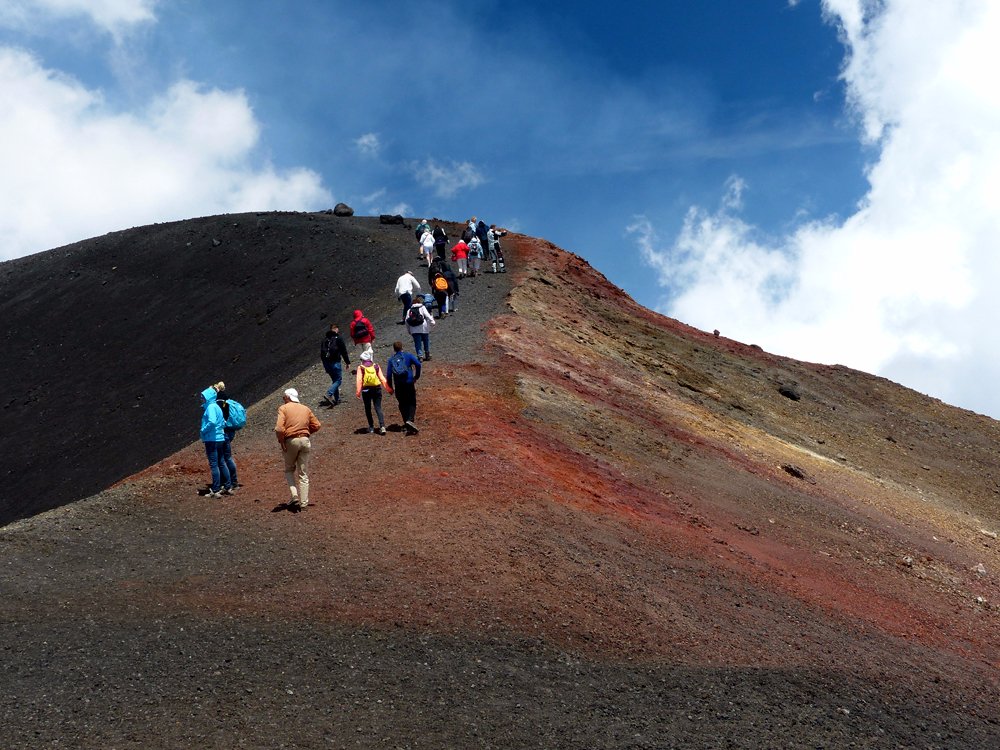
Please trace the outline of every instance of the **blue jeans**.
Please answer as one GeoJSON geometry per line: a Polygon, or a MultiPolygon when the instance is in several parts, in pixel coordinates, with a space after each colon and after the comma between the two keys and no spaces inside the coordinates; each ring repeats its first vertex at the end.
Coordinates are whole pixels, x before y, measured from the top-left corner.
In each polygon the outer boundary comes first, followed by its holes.
{"type": "Polygon", "coordinates": [[[224,452],[226,443],[224,440],[216,442],[204,442],[205,449],[209,464],[212,479],[211,492],[219,492],[222,487],[231,488],[231,480],[228,467],[224,458],[224,452]]]}
{"type": "Polygon", "coordinates": [[[324,369],[331,378],[332,382],[326,394],[328,398],[332,398],[335,403],[339,403],[340,399],[339,389],[342,383],[342,366],[339,360],[335,363],[323,362],[324,369]]]}
{"type": "Polygon", "coordinates": [[[237,474],[237,468],[234,460],[232,456],[232,441],[236,433],[236,429],[226,428],[224,430],[226,438],[223,449],[223,456],[224,462],[229,474],[231,482],[230,486],[234,487],[238,485],[237,474]]]}
{"type": "Polygon", "coordinates": [[[422,350],[425,355],[430,354],[429,345],[429,333],[423,333],[415,332],[411,334],[413,339],[415,352],[417,357],[420,358],[422,350]]]}

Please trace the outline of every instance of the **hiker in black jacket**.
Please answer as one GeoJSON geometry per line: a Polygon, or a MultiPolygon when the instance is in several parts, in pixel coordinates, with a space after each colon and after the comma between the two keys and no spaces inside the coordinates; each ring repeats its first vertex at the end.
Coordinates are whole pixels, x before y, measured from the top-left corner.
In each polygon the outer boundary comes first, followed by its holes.
{"type": "Polygon", "coordinates": [[[459,293],[458,278],[450,266],[446,266],[442,271],[442,275],[444,276],[448,283],[446,310],[449,314],[455,312],[457,300],[459,293]]]}
{"type": "Polygon", "coordinates": [[[326,371],[330,375],[332,382],[325,396],[326,403],[331,407],[338,405],[340,401],[340,388],[342,381],[342,362],[350,366],[350,360],[345,343],[339,333],[339,326],[334,323],[327,332],[321,346],[321,360],[326,371]]]}
{"type": "Polygon", "coordinates": [[[448,239],[446,232],[442,227],[436,226],[433,231],[435,255],[439,258],[444,258],[448,239]]]}

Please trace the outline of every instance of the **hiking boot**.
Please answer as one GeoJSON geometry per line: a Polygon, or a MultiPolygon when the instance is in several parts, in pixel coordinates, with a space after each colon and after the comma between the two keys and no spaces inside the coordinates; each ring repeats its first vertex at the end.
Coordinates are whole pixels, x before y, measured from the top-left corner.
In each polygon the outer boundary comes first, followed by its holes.
{"type": "Polygon", "coordinates": [[[430,361],[432,358],[429,352],[424,357],[424,361],[430,361]]]}
{"type": "Polygon", "coordinates": [[[381,435],[385,435],[386,433],[386,429],[384,426],[380,426],[379,430],[379,434],[381,435]]]}

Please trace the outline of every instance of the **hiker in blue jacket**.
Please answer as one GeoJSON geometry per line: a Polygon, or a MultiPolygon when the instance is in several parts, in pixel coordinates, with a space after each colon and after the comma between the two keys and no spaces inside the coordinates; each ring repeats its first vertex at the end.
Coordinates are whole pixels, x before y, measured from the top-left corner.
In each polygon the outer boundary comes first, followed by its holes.
{"type": "Polygon", "coordinates": [[[403,345],[401,341],[395,341],[393,345],[394,353],[387,362],[386,371],[392,379],[393,391],[397,399],[399,409],[407,434],[415,434],[419,431],[414,422],[416,410],[416,398],[415,383],[419,379],[421,371],[421,364],[418,358],[412,354],[403,350],[403,345]]]}
{"type": "Polygon", "coordinates": [[[230,477],[230,491],[235,492],[238,487],[242,486],[238,481],[237,467],[232,454],[232,442],[235,437],[238,428],[231,425],[229,403],[224,389],[224,385],[220,380],[219,386],[223,386],[217,393],[217,403],[222,411],[224,419],[223,428],[225,440],[223,446],[222,458],[230,477]]]}
{"type": "Polygon", "coordinates": [[[201,391],[202,406],[203,410],[200,433],[205,449],[211,473],[212,482],[207,497],[218,498],[225,494],[232,494],[231,479],[224,457],[225,445],[225,419],[221,408],[217,402],[218,393],[226,387],[221,381],[201,391]]]}

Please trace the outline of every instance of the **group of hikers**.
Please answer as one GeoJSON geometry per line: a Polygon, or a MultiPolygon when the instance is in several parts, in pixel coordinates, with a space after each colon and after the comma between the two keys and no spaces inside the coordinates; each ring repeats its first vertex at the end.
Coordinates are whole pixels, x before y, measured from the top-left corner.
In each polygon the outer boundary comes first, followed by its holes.
{"type": "MultiPolygon", "coordinates": [[[[473,216],[468,220],[459,240],[451,249],[451,259],[457,266],[458,277],[475,276],[481,272],[483,259],[487,259],[488,271],[494,273],[505,272],[506,266],[500,242],[500,238],[506,235],[506,230],[497,228],[495,224],[489,225],[473,216]]],[[[427,219],[423,219],[416,227],[415,232],[420,248],[419,258],[430,268],[434,259],[444,260],[447,251],[448,237],[444,229],[439,225],[432,229],[427,219]]]]}
{"type": "MultiPolygon", "coordinates": [[[[458,278],[479,274],[485,245],[492,273],[507,271],[499,240],[507,232],[472,217],[451,252],[458,267],[457,275],[444,256],[448,237],[439,226],[432,231],[425,219],[416,227],[422,259],[426,255],[430,294],[421,294],[421,285],[411,271],[404,272],[396,281],[395,293],[402,306],[402,319],[396,323],[405,326],[413,341],[415,354],[405,351],[402,341],[394,341],[384,370],[374,360],[375,327],[360,309],[354,310],[348,332],[355,349],[362,347],[355,376],[355,396],[363,402],[369,434],[375,433],[386,434],[381,394],[395,395],[406,435],[416,435],[416,385],[424,362],[431,361],[430,332],[438,320],[454,312],[459,293],[458,278]],[[425,251],[428,236],[431,240],[429,253],[425,251]],[[430,310],[436,305],[436,317],[430,310]]],[[[209,465],[212,483],[199,493],[214,498],[233,494],[240,486],[232,453],[232,440],[246,422],[246,411],[240,403],[225,396],[225,383],[220,381],[201,392],[202,408],[201,435],[209,465]]],[[[301,402],[296,388],[285,389],[274,429],[283,456],[285,477],[291,496],[285,507],[294,512],[307,507],[309,500],[308,462],[311,449],[310,436],[323,426],[310,408],[301,402]]],[[[332,323],[321,342],[320,359],[332,382],[320,403],[332,409],[340,404],[344,365],[351,366],[350,354],[337,323],[332,323]]]]}

